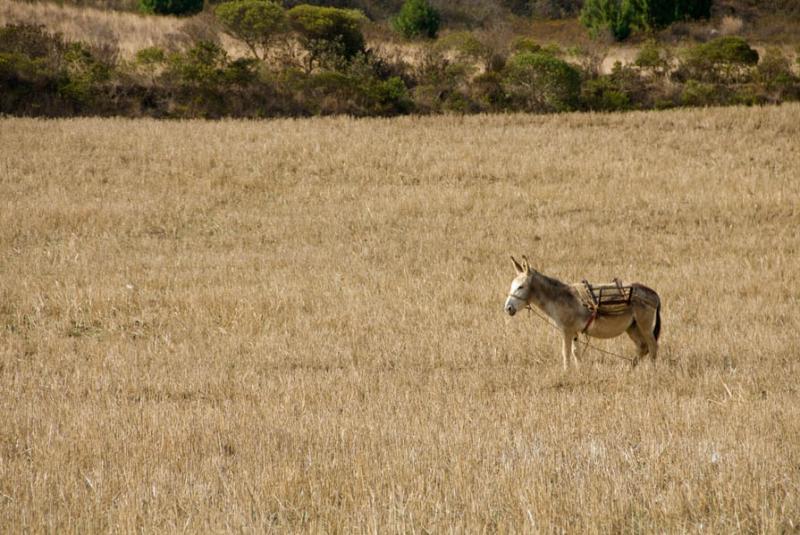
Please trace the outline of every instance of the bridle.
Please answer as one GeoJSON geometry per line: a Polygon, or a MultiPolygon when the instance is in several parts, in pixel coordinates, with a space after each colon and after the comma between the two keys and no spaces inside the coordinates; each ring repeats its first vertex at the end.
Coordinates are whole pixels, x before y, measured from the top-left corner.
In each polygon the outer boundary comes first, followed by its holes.
{"type": "Polygon", "coordinates": [[[525,303],[527,308],[530,308],[529,300],[529,296],[528,298],[523,298],[513,293],[510,293],[506,296],[515,299],[524,303],[525,303]]]}

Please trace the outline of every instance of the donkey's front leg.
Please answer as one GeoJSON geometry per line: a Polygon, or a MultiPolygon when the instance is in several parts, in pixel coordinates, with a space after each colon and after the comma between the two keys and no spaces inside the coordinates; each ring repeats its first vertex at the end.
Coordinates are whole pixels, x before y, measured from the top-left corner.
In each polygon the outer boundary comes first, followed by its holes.
{"type": "MultiPolygon", "coordinates": [[[[578,341],[578,335],[572,335],[572,348],[571,352],[575,367],[578,368],[580,364],[579,356],[580,351],[578,341]]],[[[581,356],[582,358],[582,353],[581,356]]]]}
{"type": "Polygon", "coordinates": [[[574,352],[573,339],[573,335],[565,332],[563,335],[563,346],[562,350],[563,362],[563,369],[567,371],[570,354],[575,360],[575,364],[577,368],[578,362],[574,352]]]}

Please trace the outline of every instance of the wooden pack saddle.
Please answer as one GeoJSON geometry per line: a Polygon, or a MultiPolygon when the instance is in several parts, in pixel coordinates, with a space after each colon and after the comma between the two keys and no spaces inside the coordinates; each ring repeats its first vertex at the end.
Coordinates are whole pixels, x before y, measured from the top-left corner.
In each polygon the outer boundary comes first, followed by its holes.
{"type": "Polygon", "coordinates": [[[591,284],[587,281],[583,279],[582,284],[576,285],[579,296],[584,305],[591,310],[596,315],[603,315],[610,316],[624,314],[629,308],[633,292],[632,286],[623,286],[619,279],[615,278],[612,283],[600,284],[591,284]]]}

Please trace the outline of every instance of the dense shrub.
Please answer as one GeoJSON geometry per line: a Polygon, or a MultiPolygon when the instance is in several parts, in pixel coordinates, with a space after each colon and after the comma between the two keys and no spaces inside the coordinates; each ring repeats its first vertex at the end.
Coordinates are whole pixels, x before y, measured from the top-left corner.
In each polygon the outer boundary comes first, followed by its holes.
{"type": "Polygon", "coordinates": [[[137,73],[144,76],[151,86],[156,84],[156,78],[162,69],[166,62],[166,53],[161,47],[148,47],[139,50],[135,53],[133,66],[137,73]]]}
{"type": "Polygon", "coordinates": [[[402,5],[403,0],[282,0],[282,4],[286,9],[290,9],[296,6],[304,4],[358,10],[365,14],[371,20],[388,20],[392,15],[396,14],[402,5]]]}
{"type": "Polygon", "coordinates": [[[170,111],[171,115],[184,116],[216,117],[234,114],[249,116],[255,114],[262,101],[252,93],[268,94],[270,89],[258,79],[257,60],[246,58],[231,60],[225,50],[215,43],[201,41],[187,51],[170,55],[167,59],[166,69],[163,75],[163,82],[171,91],[173,106],[170,111]],[[248,105],[256,110],[247,110],[248,105]]]}
{"type": "Polygon", "coordinates": [[[413,96],[418,110],[424,113],[440,112],[451,108],[451,103],[460,103],[456,106],[461,107],[474,66],[458,61],[452,61],[445,56],[441,46],[428,46],[423,49],[423,53],[412,72],[412,76],[415,81],[413,96]]]}
{"type": "Polygon", "coordinates": [[[362,13],[354,10],[306,5],[300,5],[290,9],[287,13],[291,27],[298,35],[308,54],[306,65],[308,71],[321,64],[329,63],[335,65],[338,59],[349,60],[364,51],[365,45],[364,37],[361,31],[361,25],[365,19],[362,13]]]}
{"type": "Polygon", "coordinates": [[[510,58],[504,69],[504,85],[513,102],[525,110],[542,112],[567,111],[577,108],[579,100],[581,81],[579,72],[568,63],[549,54],[538,52],[523,52],[510,58]]]}
{"type": "Polygon", "coordinates": [[[609,76],[600,76],[596,78],[588,80],[583,84],[581,97],[586,109],[594,111],[619,111],[629,109],[631,105],[629,97],[619,88],[617,83],[609,76]]]}
{"type": "Polygon", "coordinates": [[[746,41],[740,37],[732,36],[726,36],[717,38],[689,49],[684,53],[684,60],[675,75],[678,80],[686,80],[691,79],[710,82],[741,82],[747,78],[753,66],[758,63],[759,56],[756,50],[750,47],[746,41]]]}
{"type": "Polygon", "coordinates": [[[82,105],[89,104],[100,95],[104,83],[110,80],[113,67],[99,59],[88,46],[82,43],[69,43],[64,56],[67,73],[67,79],[60,89],[63,95],[82,105]]]}
{"type": "Polygon", "coordinates": [[[398,15],[392,21],[393,28],[407,38],[420,37],[435,38],[438,32],[440,23],[440,16],[437,10],[433,8],[427,0],[406,0],[403,5],[398,15]]]}
{"type": "Polygon", "coordinates": [[[283,90],[293,99],[295,108],[305,114],[317,115],[346,114],[356,116],[381,116],[407,113],[414,108],[405,83],[398,77],[380,78],[375,68],[366,56],[361,56],[353,60],[344,71],[321,70],[313,73],[291,70],[284,71],[280,77],[283,90]]]}
{"type": "Polygon", "coordinates": [[[66,45],[59,35],[46,32],[43,26],[23,25],[9,25],[0,29],[0,113],[39,113],[50,115],[50,108],[59,106],[61,99],[60,89],[68,80],[62,57],[66,51],[66,45]]]}
{"type": "Polygon", "coordinates": [[[756,69],[758,80],[767,86],[780,86],[793,83],[796,79],[792,70],[790,62],[780,49],[776,47],[770,47],[766,52],[756,69]]]}
{"type": "Polygon", "coordinates": [[[490,46],[477,37],[475,33],[467,31],[461,31],[459,32],[452,32],[441,38],[433,45],[433,49],[437,50],[452,57],[455,61],[476,67],[481,66],[487,70],[491,69],[492,60],[495,56],[494,51],[490,46]]]}
{"type": "Polygon", "coordinates": [[[203,0],[140,0],[140,8],[142,12],[166,15],[192,15],[200,12],[203,8],[203,0]]]}
{"type": "Polygon", "coordinates": [[[266,51],[275,37],[286,29],[286,15],[283,8],[270,0],[235,0],[218,4],[215,9],[215,14],[224,27],[230,34],[244,42],[256,59],[263,59],[266,51]]]}
{"type": "Polygon", "coordinates": [[[669,69],[669,61],[663,49],[659,47],[655,41],[651,40],[643,44],[639,51],[635,60],[634,65],[642,70],[653,74],[660,77],[665,75],[669,69]]]}
{"type": "Polygon", "coordinates": [[[790,61],[779,48],[772,47],[768,49],[756,68],[756,79],[763,87],[766,97],[769,101],[778,102],[789,99],[794,100],[800,98],[800,80],[793,72],[790,61]]]}
{"type": "Polygon", "coordinates": [[[511,50],[516,53],[523,52],[538,52],[542,50],[542,47],[536,41],[531,38],[527,37],[519,37],[514,39],[511,43],[511,50]]]}
{"type": "Polygon", "coordinates": [[[50,34],[42,26],[20,25],[8,25],[0,30],[0,111],[18,109],[50,115],[57,115],[67,112],[78,112],[90,108],[104,108],[106,104],[98,99],[104,92],[113,72],[114,53],[102,58],[99,50],[80,42],[68,43],[58,34],[50,34]]]}
{"type": "Polygon", "coordinates": [[[681,104],[688,106],[708,106],[718,103],[717,90],[714,84],[705,83],[694,80],[688,80],[684,86],[681,95],[681,104]]]}

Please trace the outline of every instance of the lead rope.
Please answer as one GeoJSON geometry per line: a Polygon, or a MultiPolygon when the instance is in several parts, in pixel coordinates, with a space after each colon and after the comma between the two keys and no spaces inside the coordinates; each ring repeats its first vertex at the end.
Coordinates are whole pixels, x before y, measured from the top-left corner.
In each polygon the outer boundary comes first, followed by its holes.
{"type": "MultiPolygon", "coordinates": [[[[622,359],[630,362],[634,359],[612,352],[608,351],[590,344],[588,335],[584,331],[585,341],[578,338],[577,341],[585,345],[582,354],[587,349],[592,349],[598,352],[602,353],[622,359]]],[[[555,330],[560,331],[557,325],[554,324],[550,318],[541,314],[528,303],[526,307],[528,311],[532,313],[544,321],[555,330]]]]}

